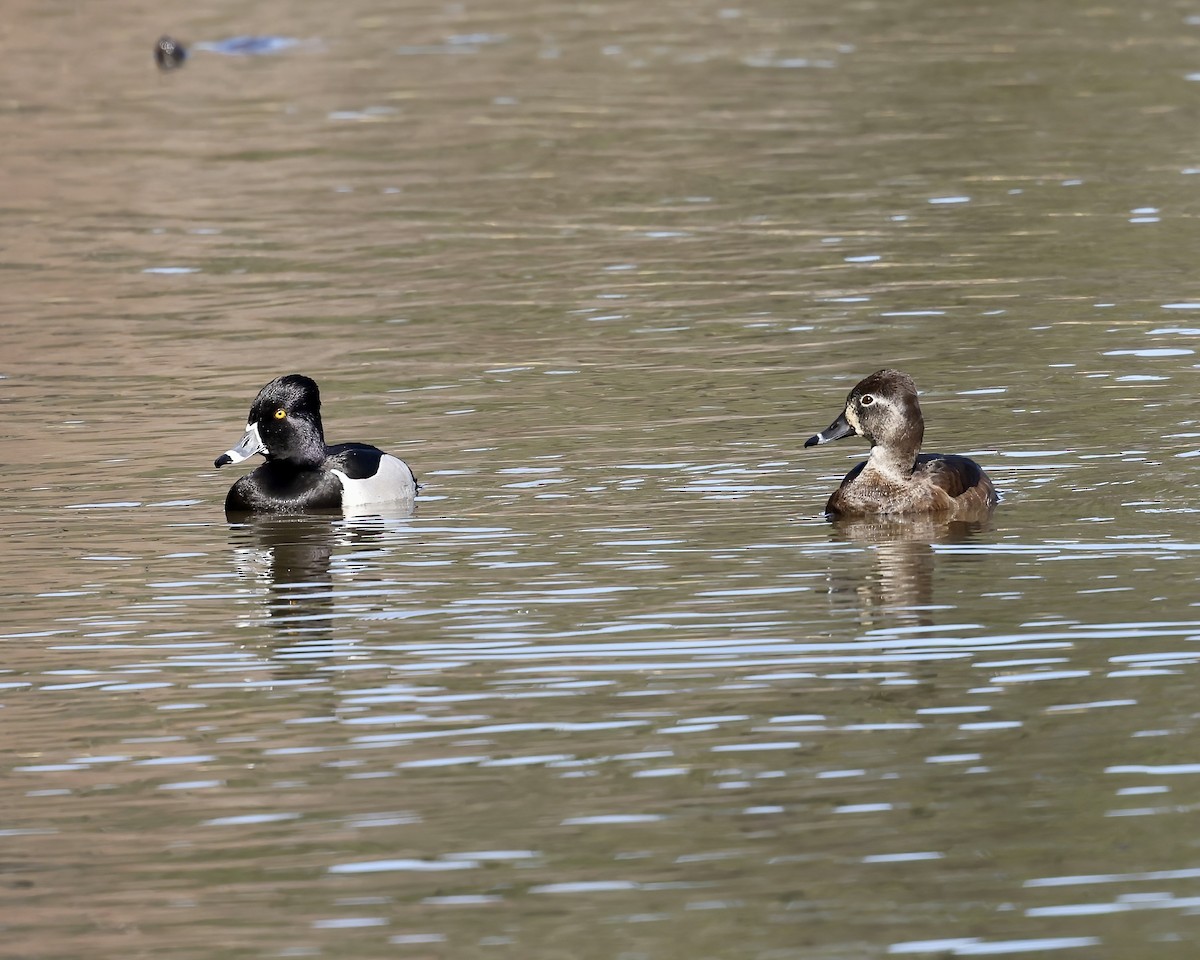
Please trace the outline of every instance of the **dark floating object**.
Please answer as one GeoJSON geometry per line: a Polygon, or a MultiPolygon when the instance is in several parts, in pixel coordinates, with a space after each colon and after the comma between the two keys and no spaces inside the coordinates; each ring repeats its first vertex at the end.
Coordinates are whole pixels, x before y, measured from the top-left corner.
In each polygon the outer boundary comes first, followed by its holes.
{"type": "MultiPolygon", "coordinates": [[[[191,47],[192,52],[203,51],[232,56],[272,55],[297,47],[320,48],[320,41],[305,41],[290,37],[267,35],[241,35],[217,41],[196,42],[191,47]]],[[[190,53],[182,43],[167,35],[163,35],[156,43],[154,57],[160,69],[169,70],[181,67],[190,53]]]]}
{"type": "Polygon", "coordinates": [[[167,35],[163,35],[156,43],[154,55],[155,61],[159,68],[163,70],[171,70],[182,66],[187,57],[187,50],[184,45],[167,35]]]}

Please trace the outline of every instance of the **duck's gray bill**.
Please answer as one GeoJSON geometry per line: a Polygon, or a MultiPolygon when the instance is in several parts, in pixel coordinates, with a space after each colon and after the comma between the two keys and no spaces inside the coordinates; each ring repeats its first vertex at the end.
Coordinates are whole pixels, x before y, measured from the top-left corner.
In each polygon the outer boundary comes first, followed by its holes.
{"type": "Polygon", "coordinates": [[[844,412],[825,430],[809,438],[804,444],[805,448],[838,440],[855,434],[855,429],[849,424],[844,412]]]}
{"type": "Polygon", "coordinates": [[[266,449],[260,437],[257,424],[248,424],[245,434],[237,445],[219,456],[214,462],[214,466],[219,468],[225,465],[244,461],[257,453],[265,453],[266,449]]]}

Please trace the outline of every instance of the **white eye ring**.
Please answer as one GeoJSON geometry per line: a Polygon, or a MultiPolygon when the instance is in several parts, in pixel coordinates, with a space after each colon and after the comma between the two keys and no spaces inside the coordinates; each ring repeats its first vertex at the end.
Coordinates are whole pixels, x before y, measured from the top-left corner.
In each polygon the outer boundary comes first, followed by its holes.
{"type": "Polygon", "coordinates": [[[861,406],[868,406],[872,405],[875,401],[873,395],[868,394],[861,396],[859,402],[861,406]]]}

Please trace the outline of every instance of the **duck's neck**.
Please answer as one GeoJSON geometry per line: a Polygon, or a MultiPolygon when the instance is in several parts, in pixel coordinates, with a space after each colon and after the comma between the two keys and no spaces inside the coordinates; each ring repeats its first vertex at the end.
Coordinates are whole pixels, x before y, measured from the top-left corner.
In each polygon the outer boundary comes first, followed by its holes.
{"type": "Polygon", "coordinates": [[[923,422],[919,419],[888,438],[887,443],[880,443],[873,440],[868,460],[869,469],[897,480],[908,480],[912,475],[923,439],[923,422]]]}
{"type": "Polygon", "coordinates": [[[316,469],[325,461],[326,449],[322,436],[315,437],[306,437],[303,443],[291,452],[290,459],[307,469],[316,469]]]}
{"type": "Polygon", "coordinates": [[[868,459],[868,468],[875,472],[896,480],[906,480],[911,478],[916,460],[916,451],[903,450],[893,447],[886,447],[877,445],[872,447],[868,459]]]}
{"type": "Polygon", "coordinates": [[[287,445],[272,444],[268,458],[292,463],[304,469],[316,469],[324,462],[326,455],[326,447],[320,420],[298,423],[294,434],[287,438],[287,445]]]}

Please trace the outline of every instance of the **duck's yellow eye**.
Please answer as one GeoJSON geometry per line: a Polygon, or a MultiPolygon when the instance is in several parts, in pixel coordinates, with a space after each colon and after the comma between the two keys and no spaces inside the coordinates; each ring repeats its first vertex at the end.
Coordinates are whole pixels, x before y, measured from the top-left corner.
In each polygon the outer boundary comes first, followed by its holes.
{"type": "Polygon", "coordinates": [[[273,415],[275,419],[280,420],[284,419],[286,416],[286,411],[281,408],[275,411],[273,415]]]}

